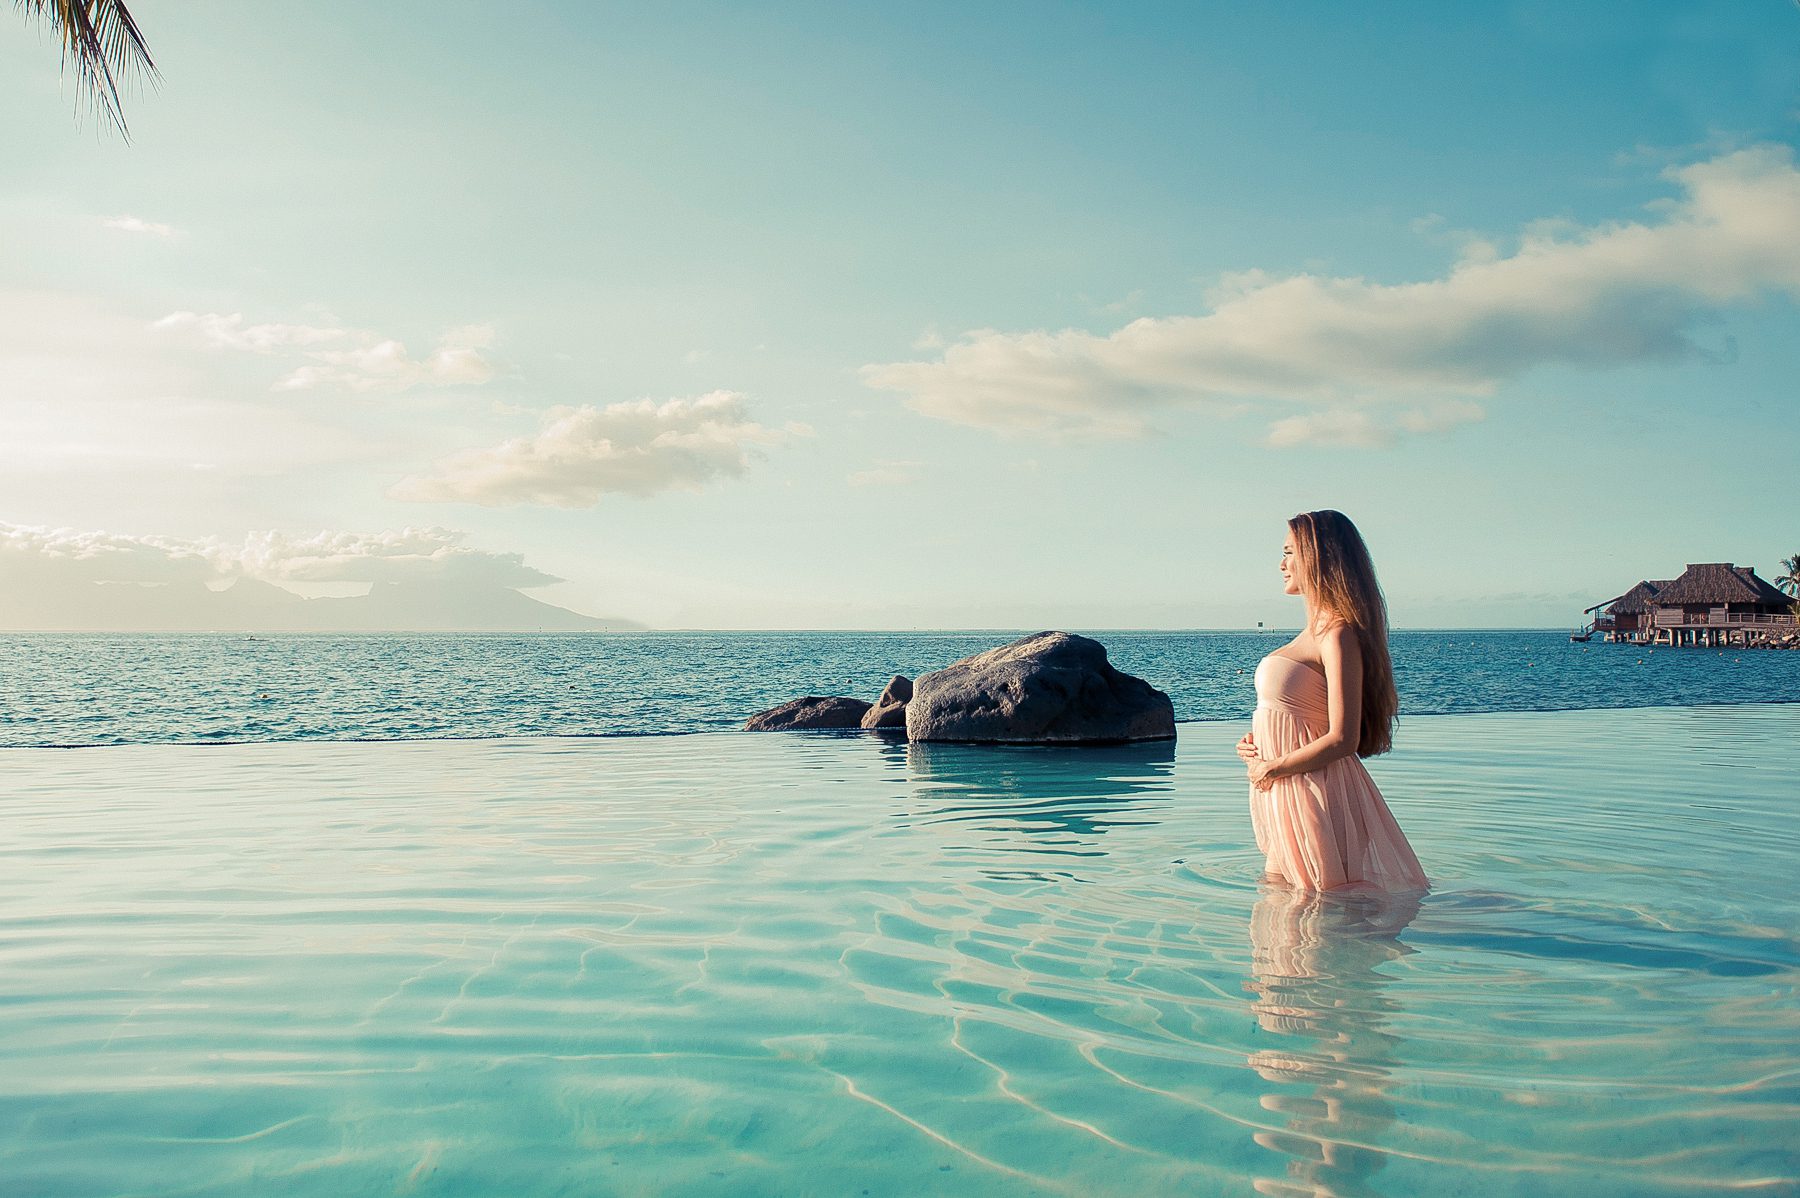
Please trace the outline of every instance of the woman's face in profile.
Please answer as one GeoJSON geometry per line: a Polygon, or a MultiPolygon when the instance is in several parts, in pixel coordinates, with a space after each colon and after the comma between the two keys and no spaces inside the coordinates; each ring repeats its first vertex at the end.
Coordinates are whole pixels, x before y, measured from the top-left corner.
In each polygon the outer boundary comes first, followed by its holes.
{"type": "Polygon", "coordinates": [[[1281,559],[1280,568],[1283,579],[1283,592],[1289,595],[1298,595],[1302,593],[1300,582],[1300,561],[1294,536],[1290,528],[1285,539],[1281,559]]]}

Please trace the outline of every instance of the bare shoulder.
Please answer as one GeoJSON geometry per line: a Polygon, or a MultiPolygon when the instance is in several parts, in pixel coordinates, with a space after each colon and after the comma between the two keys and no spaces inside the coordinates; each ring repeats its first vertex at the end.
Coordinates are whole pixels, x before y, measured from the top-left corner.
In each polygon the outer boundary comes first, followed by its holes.
{"type": "Polygon", "coordinates": [[[1322,656],[1328,655],[1355,660],[1360,657],[1360,645],[1354,630],[1341,620],[1333,620],[1316,633],[1322,656]]]}

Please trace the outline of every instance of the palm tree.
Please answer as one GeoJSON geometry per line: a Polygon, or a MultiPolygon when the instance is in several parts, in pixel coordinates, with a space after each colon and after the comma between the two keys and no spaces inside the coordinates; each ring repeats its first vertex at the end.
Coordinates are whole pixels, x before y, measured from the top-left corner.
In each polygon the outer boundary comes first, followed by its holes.
{"type": "Polygon", "coordinates": [[[47,22],[62,42],[64,68],[71,67],[80,85],[100,112],[129,140],[129,134],[122,110],[119,82],[132,71],[141,71],[154,82],[158,76],[146,44],[123,0],[15,0],[15,5],[29,17],[47,22]]]}
{"type": "MultiPolygon", "coordinates": [[[[1773,580],[1775,586],[1789,596],[1800,600],[1800,554],[1782,560],[1781,568],[1784,572],[1773,580]]],[[[1796,602],[1796,609],[1800,611],[1800,602],[1796,602]]]]}

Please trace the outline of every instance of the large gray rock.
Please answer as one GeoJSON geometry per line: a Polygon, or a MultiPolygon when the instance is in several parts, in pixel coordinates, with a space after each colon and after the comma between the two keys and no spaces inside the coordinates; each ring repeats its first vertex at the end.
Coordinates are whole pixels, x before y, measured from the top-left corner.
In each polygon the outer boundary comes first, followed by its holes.
{"type": "Polygon", "coordinates": [[[745,732],[835,729],[858,729],[863,716],[870,708],[871,704],[854,698],[806,696],[753,715],[745,724],[745,732]]]}
{"type": "Polygon", "coordinates": [[[866,730],[889,730],[904,731],[906,724],[905,709],[913,693],[913,683],[903,676],[895,675],[890,680],[873,706],[862,717],[860,726],[866,730]]]}
{"type": "Polygon", "coordinates": [[[917,679],[905,715],[909,740],[1017,743],[1113,743],[1173,738],[1176,734],[1170,697],[1142,680],[1117,671],[1109,664],[1104,647],[1092,639],[1062,632],[1043,632],[962,660],[917,679]]]}

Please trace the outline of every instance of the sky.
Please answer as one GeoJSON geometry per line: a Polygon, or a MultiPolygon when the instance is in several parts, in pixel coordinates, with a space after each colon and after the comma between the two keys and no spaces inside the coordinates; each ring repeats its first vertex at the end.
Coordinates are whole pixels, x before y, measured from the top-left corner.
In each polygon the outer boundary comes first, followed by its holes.
{"type": "Polygon", "coordinates": [[[1674,577],[1687,562],[1731,560],[1769,574],[1800,547],[1793,452],[1800,443],[1800,7],[1788,1],[1361,5],[364,3],[132,0],[162,78],[127,95],[128,142],[82,110],[50,36],[16,12],[0,18],[0,585],[18,627],[95,620],[66,598],[82,587],[253,584],[346,598],[386,584],[457,585],[661,628],[1226,628],[1299,623],[1276,570],[1287,516],[1337,507],[1363,529],[1399,627],[1561,627],[1645,577],[1674,577]]]}

